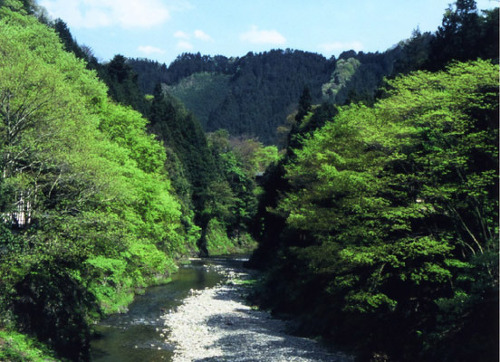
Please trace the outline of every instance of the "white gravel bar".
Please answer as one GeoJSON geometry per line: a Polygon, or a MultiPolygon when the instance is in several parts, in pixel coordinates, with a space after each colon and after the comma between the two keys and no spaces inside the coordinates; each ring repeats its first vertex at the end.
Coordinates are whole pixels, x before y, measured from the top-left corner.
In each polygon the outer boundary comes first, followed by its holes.
{"type": "Polygon", "coordinates": [[[245,301],[245,286],[235,285],[231,280],[248,278],[248,273],[233,269],[225,272],[228,278],[226,283],[210,288],[199,291],[192,291],[181,306],[163,316],[166,327],[163,332],[168,336],[168,342],[175,345],[173,362],[196,361],[254,361],[258,362],[269,361],[353,361],[354,359],[340,352],[336,353],[328,351],[314,340],[293,336],[286,333],[287,322],[270,317],[270,313],[252,309],[245,301]]]}

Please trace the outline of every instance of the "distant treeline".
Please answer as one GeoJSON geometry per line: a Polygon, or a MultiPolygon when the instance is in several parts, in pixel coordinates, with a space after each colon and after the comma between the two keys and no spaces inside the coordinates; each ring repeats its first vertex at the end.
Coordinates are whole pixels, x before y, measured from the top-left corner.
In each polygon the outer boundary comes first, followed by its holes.
{"type": "Polygon", "coordinates": [[[331,103],[339,105],[362,101],[367,104],[373,104],[384,78],[420,69],[433,70],[443,69],[450,59],[461,61],[481,59],[498,59],[498,12],[494,10],[482,12],[472,9],[473,3],[465,1],[459,7],[467,10],[461,12],[447,11],[443,24],[436,32],[421,33],[417,28],[410,37],[384,52],[369,53],[350,51],[343,52],[339,57],[327,59],[320,55],[297,50],[273,50],[257,54],[251,52],[242,57],[210,56],[186,53],[181,55],[168,66],[145,59],[128,59],[127,62],[139,76],[138,82],[142,91],[150,95],[157,83],[166,84],[169,93],[178,98],[195,114],[205,131],[211,132],[224,128],[233,136],[245,135],[257,138],[263,143],[284,145],[290,125],[286,118],[296,109],[298,100],[304,88],[308,86],[314,103],[331,103]]]}
{"type": "Polygon", "coordinates": [[[295,317],[299,333],[320,335],[358,354],[364,360],[498,360],[498,9],[479,13],[474,0],[458,0],[444,14],[442,26],[434,33],[414,32],[411,38],[382,53],[343,52],[337,59],[295,50],[277,50],[235,58],[183,54],[169,66],[117,55],[108,63],[99,63],[89,48],[78,45],[63,20],[51,20],[34,0],[0,0],[0,360],[87,359],[92,323],[107,313],[124,310],[137,291],[167,280],[182,257],[239,251],[259,241],[251,262],[268,273],[255,300],[278,313],[295,317]]]}
{"type": "MultiPolygon", "coordinates": [[[[315,106],[304,91],[289,135],[285,155],[263,176],[263,190],[253,231],[260,244],[250,263],[267,271],[267,276],[254,301],[280,315],[293,319],[299,333],[324,337],[330,342],[355,354],[363,361],[497,361],[499,348],[498,257],[499,250],[498,191],[499,123],[498,8],[481,15],[475,10],[475,1],[458,1],[444,15],[443,24],[435,34],[416,34],[398,48],[385,53],[406,51],[392,67],[404,73],[395,75],[373,94],[354,93],[350,104],[339,107],[315,106]]],[[[354,56],[337,62],[337,67],[362,69],[364,59],[354,56]]],[[[364,74],[376,74],[354,72],[351,82],[364,74]]]]}

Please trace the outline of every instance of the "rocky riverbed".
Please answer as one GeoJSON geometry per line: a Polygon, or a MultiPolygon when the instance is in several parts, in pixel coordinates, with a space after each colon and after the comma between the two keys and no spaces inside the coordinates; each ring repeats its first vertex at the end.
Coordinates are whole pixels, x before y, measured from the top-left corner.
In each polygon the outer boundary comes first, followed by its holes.
{"type": "Polygon", "coordinates": [[[269,313],[254,309],[246,303],[244,296],[248,287],[241,285],[239,281],[251,278],[248,271],[238,268],[231,268],[225,267],[220,271],[226,275],[225,281],[215,287],[191,292],[182,305],[162,316],[165,321],[165,327],[163,331],[168,338],[168,343],[174,343],[174,356],[173,361],[260,361],[353,361],[353,359],[340,352],[336,353],[328,351],[318,343],[312,340],[293,336],[287,333],[287,322],[272,318],[269,313]]]}

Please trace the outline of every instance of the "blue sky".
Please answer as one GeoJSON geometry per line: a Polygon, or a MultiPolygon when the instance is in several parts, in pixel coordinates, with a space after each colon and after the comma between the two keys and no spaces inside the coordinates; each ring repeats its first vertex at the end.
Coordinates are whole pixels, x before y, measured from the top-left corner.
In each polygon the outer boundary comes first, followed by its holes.
{"type": "MultiPolygon", "coordinates": [[[[435,31],[441,22],[444,11],[453,0],[229,0],[39,0],[39,4],[47,9],[51,17],[64,19],[79,44],[89,46],[100,61],[107,61],[117,53],[129,57],[144,57],[169,64],[182,52],[198,52],[209,55],[242,56],[250,51],[258,52],[279,48],[291,48],[319,53],[329,57],[351,49],[368,52],[382,51],[411,36],[412,31],[418,27],[422,31],[435,31]]],[[[477,0],[478,9],[489,9],[498,6],[500,0],[477,0]]]]}

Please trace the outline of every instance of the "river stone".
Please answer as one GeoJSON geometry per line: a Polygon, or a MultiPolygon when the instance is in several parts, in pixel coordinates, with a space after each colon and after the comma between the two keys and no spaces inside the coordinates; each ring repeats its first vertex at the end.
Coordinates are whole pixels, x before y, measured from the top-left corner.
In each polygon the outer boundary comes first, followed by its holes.
{"type": "Polygon", "coordinates": [[[174,362],[195,361],[244,361],[248,362],[281,361],[285,362],[296,361],[353,361],[355,359],[340,352],[329,352],[316,341],[287,334],[287,325],[285,321],[272,318],[268,312],[255,310],[245,303],[245,287],[232,283],[236,279],[244,279],[249,277],[248,273],[241,270],[231,269],[223,271],[227,278],[224,284],[198,291],[192,291],[181,306],[163,316],[166,327],[163,332],[167,335],[168,343],[174,343],[174,362]]]}

